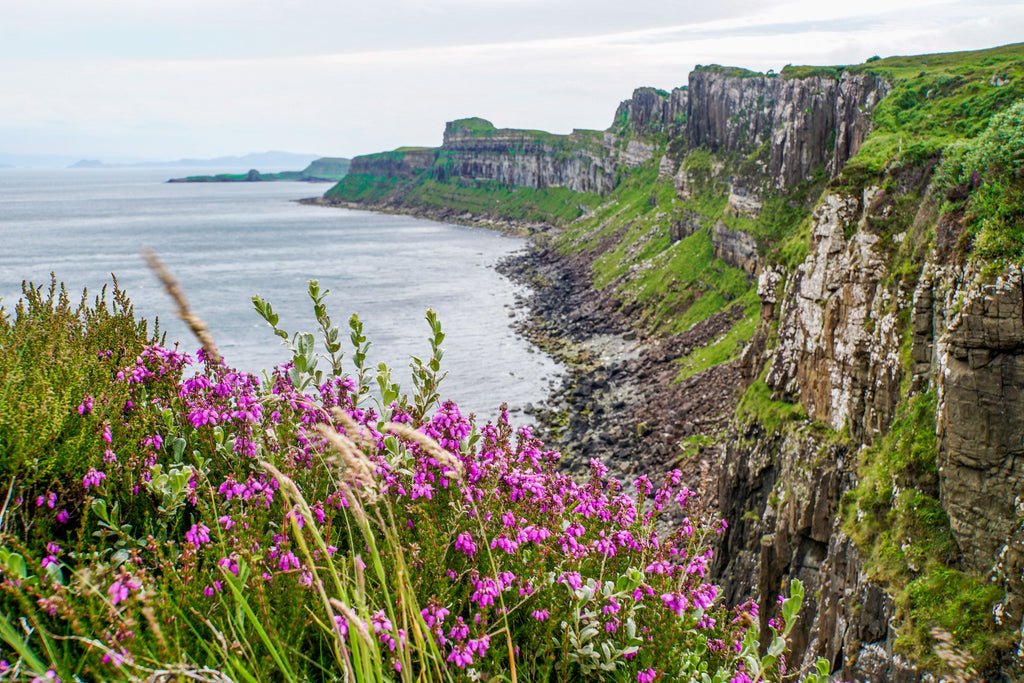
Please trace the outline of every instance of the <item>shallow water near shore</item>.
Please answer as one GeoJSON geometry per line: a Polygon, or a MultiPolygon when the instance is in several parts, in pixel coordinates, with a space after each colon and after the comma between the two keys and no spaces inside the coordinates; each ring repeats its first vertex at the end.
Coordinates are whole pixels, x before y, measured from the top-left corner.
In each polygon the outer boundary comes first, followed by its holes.
{"type": "Polygon", "coordinates": [[[25,280],[48,285],[51,271],[66,284],[74,302],[86,286],[93,295],[115,274],[135,305],[136,314],[151,320],[159,315],[161,329],[191,352],[198,345],[175,315],[173,305],[138,254],[143,247],[153,248],[178,278],[193,309],[207,322],[228,364],[254,373],[290,359],[287,351],[251,306],[254,293],[273,303],[283,329],[315,331],[316,323],[306,291],[309,278],[318,280],[322,289],[329,289],[328,311],[347,343],[348,315],[358,313],[372,346],[367,356],[370,363],[386,362],[396,370],[407,392],[412,389],[407,370],[409,355],[429,356],[426,308],[436,309],[446,333],[442,396],[456,399],[463,411],[493,418],[502,402],[517,405],[542,402],[562,369],[511,329],[516,295],[524,290],[495,272],[494,263],[526,245],[523,240],[487,230],[399,216],[297,204],[294,200],[321,194],[329,185],[286,182],[248,183],[168,184],[166,178],[189,174],[189,169],[0,169],[0,303],[11,310],[25,280]]]}

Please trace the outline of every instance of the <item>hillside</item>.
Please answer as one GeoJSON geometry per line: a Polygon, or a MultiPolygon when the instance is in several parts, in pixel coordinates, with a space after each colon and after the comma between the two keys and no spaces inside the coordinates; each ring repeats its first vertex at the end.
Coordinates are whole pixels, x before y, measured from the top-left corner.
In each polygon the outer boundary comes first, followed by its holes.
{"type": "Polygon", "coordinates": [[[323,203],[405,212],[467,222],[509,224],[534,234],[539,251],[516,271],[549,295],[534,324],[535,337],[579,365],[546,414],[547,438],[578,458],[602,457],[627,476],[657,475],[678,463],[717,498],[718,511],[728,523],[713,570],[730,598],[759,592],[762,626],[777,614],[774,597],[793,576],[805,583],[809,598],[790,641],[803,668],[822,655],[842,680],[922,680],[926,673],[954,674],[964,660],[985,681],[1019,677],[1015,654],[1024,616],[1024,544],[1018,502],[1024,498],[1024,170],[1024,43],[982,51],[879,59],[837,67],[787,67],[777,75],[715,65],[695,68],[686,86],[669,91],[641,87],[619,106],[608,129],[563,135],[499,128],[480,118],[449,122],[441,148],[407,148],[353,159],[349,174],[325,194],[323,203]],[[639,340],[636,353],[612,361],[587,353],[595,339],[615,333],[639,340]]]}

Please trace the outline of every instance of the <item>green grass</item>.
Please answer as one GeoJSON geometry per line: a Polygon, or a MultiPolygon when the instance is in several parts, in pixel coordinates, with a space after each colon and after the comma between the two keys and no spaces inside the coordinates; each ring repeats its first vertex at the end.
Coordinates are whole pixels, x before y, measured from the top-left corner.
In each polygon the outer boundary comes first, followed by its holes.
{"type": "Polygon", "coordinates": [[[838,80],[842,74],[848,67],[842,66],[821,66],[799,65],[786,65],[781,71],[779,75],[783,78],[788,79],[801,79],[813,77],[823,77],[838,80]]]}
{"type": "Polygon", "coordinates": [[[445,183],[426,178],[408,193],[404,201],[417,206],[464,211],[483,216],[492,216],[510,219],[561,224],[577,219],[583,212],[601,201],[597,195],[577,192],[561,187],[538,189],[520,186],[510,186],[492,181],[472,181],[454,178],[445,183]]]}
{"type": "Polygon", "coordinates": [[[909,153],[916,155],[937,153],[956,140],[974,137],[982,132],[993,114],[1010,106],[1024,95],[1024,44],[1019,43],[989,50],[904,57],[892,57],[850,67],[851,72],[870,72],[883,77],[893,85],[893,91],[879,103],[873,114],[873,131],[851,163],[854,171],[860,166],[877,173],[891,161],[909,153]],[[1009,83],[1001,86],[993,85],[992,78],[1008,79],[1009,83]]]}
{"type": "Polygon", "coordinates": [[[738,359],[744,347],[753,335],[758,323],[760,306],[754,295],[750,294],[745,297],[754,301],[746,307],[743,318],[737,321],[729,331],[706,346],[700,347],[678,361],[680,369],[674,381],[683,381],[713,366],[738,359]]]}
{"type": "Polygon", "coordinates": [[[382,176],[363,174],[348,174],[323,195],[328,199],[356,202],[369,203],[381,202],[386,200],[394,194],[397,190],[406,188],[411,184],[407,181],[382,176]]]}
{"type": "Polygon", "coordinates": [[[736,409],[736,419],[742,423],[755,420],[762,425],[768,434],[777,433],[786,424],[805,419],[806,415],[802,406],[772,399],[772,391],[765,382],[762,376],[745,390],[736,409]]]}
{"type": "Polygon", "coordinates": [[[995,630],[991,614],[992,606],[1002,598],[1002,590],[986,581],[985,577],[958,570],[958,551],[947,516],[938,499],[938,477],[935,423],[936,397],[933,391],[909,399],[901,408],[884,439],[863,452],[857,487],[844,497],[842,511],[845,531],[853,538],[864,560],[864,571],[896,597],[898,625],[896,649],[932,670],[942,670],[943,663],[934,655],[931,631],[936,626],[952,634],[956,643],[983,665],[1006,638],[995,630]]]}
{"type": "Polygon", "coordinates": [[[730,77],[744,78],[761,77],[766,74],[740,67],[726,66],[716,64],[702,65],[697,64],[694,71],[706,71],[721,74],[730,77]]]}

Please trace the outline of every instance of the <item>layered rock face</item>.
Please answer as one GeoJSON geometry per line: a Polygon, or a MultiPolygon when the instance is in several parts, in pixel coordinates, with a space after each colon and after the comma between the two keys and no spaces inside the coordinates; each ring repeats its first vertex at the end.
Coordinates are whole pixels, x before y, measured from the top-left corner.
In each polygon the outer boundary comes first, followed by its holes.
{"type": "MultiPolygon", "coordinates": [[[[815,169],[825,165],[834,176],[857,150],[868,132],[871,112],[890,87],[872,75],[844,75],[839,79],[817,76],[800,79],[761,75],[740,77],[727,70],[699,68],[690,74],[690,86],[667,91],[639,87],[617,110],[612,128],[608,132],[576,131],[569,135],[554,135],[537,131],[497,128],[481,118],[448,122],[442,146],[435,150],[401,150],[355,158],[349,173],[409,179],[430,168],[434,178],[443,181],[455,178],[490,181],[534,188],[564,187],[574,191],[605,194],[615,188],[618,169],[636,167],[651,159],[657,148],[650,136],[665,136],[671,145],[682,140],[687,146],[763,157],[770,186],[789,187],[809,178],[815,169]]],[[[671,178],[675,169],[666,157],[659,174],[671,178]]]]}
{"type": "Polygon", "coordinates": [[[844,73],[838,80],[828,76],[812,76],[804,78],[739,74],[714,68],[696,69],[690,74],[688,92],[688,113],[685,133],[690,147],[704,146],[714,151],[735,152],[746,155],[756,152],[764,145],[769,145],[768,172],[775,187],[788,187],[808,178],[817,167],[825,165],[834,177],[862,144],[870,126],[870,116],[875,106],[890,90],[889,84],[873,75],[844,73]]]}
{"type": "Polygon", "coordinates": [[[620,103],[615,115],[613,126],[621,126],[636,134],[643,135],[666,132],[670,135],[677,135],[684,129],[688,112],[688,91],[684,88],[676,88],[670,93],[649,87],[635,89],[631,98],[620,103]]]}
{"type": "Polygon", "coordinates": [[[794,274],[781,313],[780,341],[769,365],[766,383],[780,394],[801,402],[810,417],[840,431],[848,422],[852,437],[868,443],[888,426],[900,397],[901,366],[899,357],[898,312],[901,302],[891,302],[891,295],[882,282],[886,274],[885,257],[876,249],[879,238],[863,227],[862,207],[866,204],[861,198],[828,194],[815,209],[809,256],[794,274]],[[846,231],[859,227],[850,239],[845,237],[846,231]]]}
{"type": "Polygon", "coordinates": [[[850,440],[834,442],[804,430],[769,435],[757,421],[738,426],[728,441],[718,492],[723,515],[729,523],[716,573],[725,580],[727,596],[759,593],[764,614],[771,614],[773,597],[794,576],[818,599],[807,603],[792,640],[795,655],[807,666],[822,655],[844,681],[921,681],[923,673],[895,654],[895,602],[867,574],[855,545],[843,532],[838,512],[843,495],[856,486],[859,448],[874,441],[889,428],[901,397],[905,368],[912,372],[911,391],[935,390],[940,504],[948,514],[964,568],[989,576],[1008,592],[996,611],[1001,623],[1017,626],[1024,618],[1024,537],[1018,521],[1024,514],[1024,286],[1020,267],[999,271],[928,264],[913,293],[892,284],[880,238],[865,221],[874,192],[869,188],[862,196],[826,193],[814,213],[808,257],[788,278],[776,302],[778,271],[769,267],[762,270],[763,326],[776,319],[778,345],[759,361],[749,362],[751,380],[766,366],[765,381],[775,398],[800,405],[808,417],[838,431],[848,426],[850,440]],[[906,366],[900,357],[907,315],[910,319],[911,364],[906,366]]]}
{"type": "MultiPolygon", "coordinates": [[[[575,131],[570,136],[557,136],[513,129],[496,129],[487,122],[482,127],[470,128],[450,121],[446,128],[443,145],[438,152],[438,163],[434,171],[435,178],[442,181],[452,177],[495,181],[506,184],[536,188],[564,187],[574,191],[604,194],[614,188],[616,164],[619,160],[600,133],[575,131]]],[[[646,158],[651,158],[649,149],[646,158]]]]}
{"type": "Polygon", "coordinates": [[[1024,287],[1019,266],[994,276],[974,268],[940,267],[929,270],[916,298],[914,348],[916,356],[929,356],[918,369],[929,371],[938,389],[937,427],[940,498],[967,568],[987,573],[995,566],[1009,593],[1005,616],[1018,621],[1024,616],[1024,541],[1019,522],[1024,515],[1024,287]]]}

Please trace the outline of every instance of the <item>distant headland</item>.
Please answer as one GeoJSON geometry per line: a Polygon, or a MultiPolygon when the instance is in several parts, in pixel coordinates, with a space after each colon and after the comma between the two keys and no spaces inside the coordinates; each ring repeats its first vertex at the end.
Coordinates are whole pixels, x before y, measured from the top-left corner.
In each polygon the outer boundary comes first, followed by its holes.
{"type": "Polygon", "coordinates": [[[302,171],[285,171],[269,173],[262,173],[254,168],[245,173],[231,174],[227,173],[211,175],[198,175],[179,178],[173,178],[167,181],[172,183],[191,182],[195,183],[212,182],[249,182],[274,181],[336,182],[347,174],[351,160],[346,158],[324,157],[312,161],[302,171]]]}

